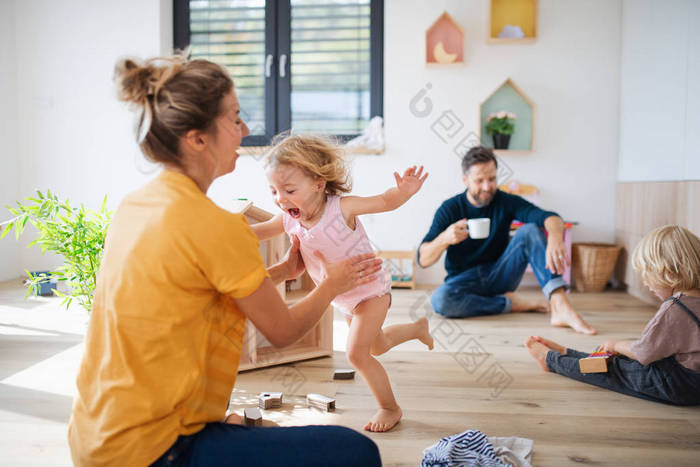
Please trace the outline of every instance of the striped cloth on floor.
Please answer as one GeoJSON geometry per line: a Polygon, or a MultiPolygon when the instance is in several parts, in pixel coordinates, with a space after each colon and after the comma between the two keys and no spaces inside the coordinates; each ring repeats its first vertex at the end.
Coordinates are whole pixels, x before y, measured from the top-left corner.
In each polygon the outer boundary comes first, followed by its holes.
{"type": "Polygon", "coordinates": [[[425,449],[423,453],[423,459],[420,467],[509,467],[508,465],[500,461],[496,456],[492,445],[484,434],[477,430],[469,430],[462,433],[443,438],[435,444],[425,449]]]}

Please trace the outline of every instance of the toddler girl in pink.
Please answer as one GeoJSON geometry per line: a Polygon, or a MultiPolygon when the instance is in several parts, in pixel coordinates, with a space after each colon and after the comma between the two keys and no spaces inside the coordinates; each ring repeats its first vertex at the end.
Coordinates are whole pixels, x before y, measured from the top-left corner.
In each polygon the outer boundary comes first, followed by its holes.
{"type": "MultiPolygon", "coordinates": [[[[411,167],[401,175],[394,173],[396,185],[380,195],[367,197],[343,196],[351,190],[348,171],[342,156],[342,149],[321,136],[291,135],[273,146],[266,159],[266,173],[275,202],[283,213],[266,222],[253,225],[253,230],[262,241],[284,232],[298,239],[305,267],[316,284],[320,281],[324,262],[333,262],[362,253],[373,252],[372,247],[358,216],[394,210],[410,199],[421,187],[427,176],[422,167],[411,167]]],[[[413,323],[382,327],[391,302],[391,277],[386,271],[382,271],[375,280],[336,297],[332,304],[345,313],[349,328],[347,347],[347,358],[363,377],[379,404],[379,410],[364,428],[370,431],[387,431],[397,424],[403,414],[393,394],[386,371],[374,357],[407,340],[418,339],[432,349],[434,341],[429,332],[427,319],[423,318],[413,323]]]]}

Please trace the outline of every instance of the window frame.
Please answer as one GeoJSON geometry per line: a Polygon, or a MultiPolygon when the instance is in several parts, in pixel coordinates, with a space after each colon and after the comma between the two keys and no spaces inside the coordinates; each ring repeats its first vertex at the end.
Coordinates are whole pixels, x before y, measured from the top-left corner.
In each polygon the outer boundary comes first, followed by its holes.
{"type": "MultiPolygon", "coordinates": [[[[285,78],[279,77],[279,57],[284,54],[291,58],[291,0],[265,0],[265,56],[272,55],[273,59],[271,78],[265,79],[265,135],[251,135],[243,139],[242,146],[267,146],[275,135],[290,129],[291,117],[291,62],[287,61],[285,78]]],[[[370,102],[369,117],[383,116],[384,0],[370,0],[370,102]]],[[[173,0],[173,29],[174,49],[183,51],[190,43],[190,19],[189,0],[173,0]]],[[[332,135],[340,141],[346,141],[357,136],[357,134],[332,135]]]]}

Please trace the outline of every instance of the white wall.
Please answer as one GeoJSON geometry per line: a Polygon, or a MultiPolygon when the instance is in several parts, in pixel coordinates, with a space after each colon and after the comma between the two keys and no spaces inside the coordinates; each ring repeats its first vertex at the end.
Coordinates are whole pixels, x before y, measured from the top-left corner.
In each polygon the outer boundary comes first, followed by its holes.
{"type": "MultiPolygon", "coordinates": [[[[12,215],[5,209],[5,205],[13,205],[19,194],[19,165],[16,112],[17,108],[16,92],[17,84],[16,50],[15,35],[15,0],[5,0],[0,2],[0,142],[0,208],[0,222],[8,220],[12,215]]],[[[19,243],[13,240],[13,235],[5,238],[0,243],[0,281],[16,277],[19,266],[19,258],[20,254],[19,243]]]]}
{"type": "Polygon", "coordinates": [[[625,0],[623,5],[621,68],[620,126],[620,160],[618,180],[623,181],[655,181],[700,180],[700,72],[700,2],[689,0],[656,1],[652,0],[625,0]]]}
{"type": "MultiPolygon", "coordinates": [[[[517,179],[540,187],[542,206],[559,212],[567,219],[579,221],[574,239],[612,241],[614,229],[614,202],[617,162],[621,2],[600,0],[540,0],[538,41],[529,45],[485,45],[488,2],[481,0],[386,0],[385,5],[385,109],[387,152],[381,156],[356,156],[353,161],[356,194],[373,194],[384,190],[393,183],[392,171],[423,163],[431,174],[422,192],[396,212],[367,217],[365,224],[376,246],[386,249],[414,249],[428,229],[436,208],[445,199],[462,190],[458,157],[451,152],[456,140],[477,128],[478,104],[509,76],[536,102],[536,148],[532,154],[504,157],[517,179]],[[425,67],[424,32],[446,9],[466,31],[466,65],[446,68],[425,67]],[[464,129],[450,145],[443,143],[429,127],[446,110],[451,110],[464,122],[464,129]],[[433,114],[419,119],[409,109],[410,100],[429,82],[433,85],[428,96],[434,104],[433,114]]],[[[106,192],[113,207],[128,192],[150,177],[137,171],[143,164],[131,134],[131,115],[114,97],[110,78],[115,60],[122,55],[150,56],[167,49],[172,40],[164,40],[170,22],[158,0],[114,2],[71,1],[71,8],[48,1],[33,0],[17,3],[17,35],[20,138],[27,146],[23,147],[20,190],[24,196],[35,187],[49,188],[95,207],[106,192]],[[160,17],[167,19],[161,28],[160,17]]],[[[247,197],[263,207],[273,209],[262,169],[253,157],[241,157],[236,171],[214,183],[209,194],[220,204],[233,197],[247,197]]],[[[441,264],[419,273],[419,281],[439,283],[445,274],[441,264]]],[[[38,267],[43,258],[25,252],[21,267],[38,267]]]]}
{"type": "MultiPolygon", "coordinates": [[[[611,241],[614,235],[614,205],[618,126],[620,5],[618,1],[543,0],[539,2],[538,37],[536,43],[524,45],[485,45],[488,1],[434,0],[435,1],[386,2],[385,102],[387,158],[357,160],[358,171],[387,174],[381,182],[366,176],[359,180],[358,189],[370,192],[390,182],[390,170],[415,163],[425,164],[432,175],[423,191],[402,210],[377,219],[369,228],[379,245],[402,249],[416,246],[425,233],[440,202],[463,189],[458,157],[452,152],[456,139],[447,146],[429,128],[442,111],[451,110],[464,122],[464,129],[455,139],[471,131],[478,132],[478,105],[508,76],[536,103],[535,149],[532,154],[501,157],[513,171],[513,178],[540,187],[542,207],[557,211],[566,219],[581,222],[574,232],[575,240],[611,241]],[[427,68],[424,64],[425,51],[424,32],[445,9],[460,23],[466,34],[465,66],[452,68],[427,68]],[[432,85],[429,95],[434,105],[433,114],[418,119],[409,110],[409,102],[429,81],[432,85]]],[[[439,283],[445,275],[441,263],[417,276],[422,282],[439,283]]]]}
{"type": "MultiPolygon", "coordinates": [[[[124,105],[116,100],[112,80],[113,68],[118,58],[126,55],[151,56],[172,50],[171,2],[164,0],[105,2],[83,0],[67,3],[48,0],[29,0],[16,3],[15,40],[16,44],[17,102],[14,112],[17,116],[19,140],[21,144],[19,159],[19,197],[31,196],[35,189],[50,189],[61,197],[97,208],[106,193],[109,197],[109,204],[113,209],[126,193],[143,183],[149,176],[143,170],[155,170],[144,163],[136,146],[131,128],[131,115],[124,105]]],[[[36,269],[60,265],[57,258],[45,258],[36,247],[28,250],[22,250],[20,264],[14,267],[14,274],[1,265],[2,275],[20,276],[25,268],[36,269]]]]}

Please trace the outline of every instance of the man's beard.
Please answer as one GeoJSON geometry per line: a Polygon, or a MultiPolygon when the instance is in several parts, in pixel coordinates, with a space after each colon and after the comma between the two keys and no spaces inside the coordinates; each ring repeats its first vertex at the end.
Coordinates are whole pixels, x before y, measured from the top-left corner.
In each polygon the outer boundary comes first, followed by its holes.
{"type": "Polygon", "coordinates": [[[483,207],[489,204],[492,200],[496,192],[479,191],[476,195],[472,192],[472,198],[477,202],[476,207],[483,207]]]}

